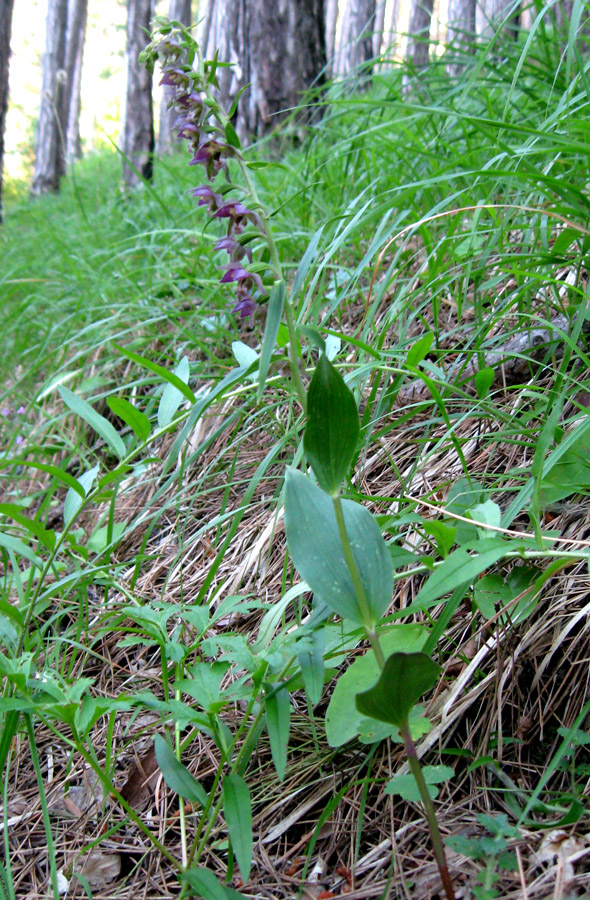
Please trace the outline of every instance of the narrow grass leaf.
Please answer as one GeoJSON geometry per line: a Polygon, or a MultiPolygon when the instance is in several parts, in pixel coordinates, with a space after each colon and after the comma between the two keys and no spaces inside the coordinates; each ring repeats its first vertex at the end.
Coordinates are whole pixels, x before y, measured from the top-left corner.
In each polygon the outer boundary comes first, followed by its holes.
{"type": "Polygon", "coordinates": [[[118,397],[107,397],[107,403],[112,412],[126,423],[133,431],[141,441],[147,441],[151,431],[151,426],[149,418],[141,411],[137,409],[134,405],[124,398],[118,397]]]}
{"type": "MultiPolygon", "coordinates": [[[[284,280],[278,280],[274,282],[270,294],[263,341],[260,354],[258,374],[258,398],[260,402],[265,385],[271,358],[275,346],[279,328],[281,324],[284,306],[286,289],[284,280]]],[[[295,348],[291,348],[291,352],[295,352],[295,348]]]]}
{"type": "MultiPolygon", "coordinates": [[[[32,468],[47,473],[64,485],[71,489],[84,499],[85,493],[84,489],[76,478],[56,466],[32,461],[19,461],[19,467],[32,468]]],[[[0,461],[0,468],[6,468],[15,464],[7,461],[0,461]]]]}
{"type": "Polygon", "coordinates": [[[30,562],[39,569],[43,569],[43,563],[39,556],[32,551],[23,541],[10,535],[0,532],[0,546],[12,551],[16,554],[30,562]]]}
{"type": "Polygon", "coordinates": [[[510,551],[520,546],[514,542],[507,542],[501,539],[485,539],[477,542],[471,542],[458,549],[448,556],[434,572],[422,587],[412,604],[406,609],[406,613],[414,612],[426,609],[436,604],[440,598],[456,589],[460,585],[468,586],[483,572],[501,559],[510,551]]]}
{"type": "MultiPolygon", "coordinates": [[[[269,692],[265,702],[267,729],[269,736],[272,758],[278,778],[281,782],[285,777],[290,727],[290,703],[288,690],[280,690],[275,693],[269,692]]],[[[269,691],[273,691],[273,686],[269,685],[269,691]]]]}
{"type": "Polygon", "coordinates": [[[201,785],[179,760],[165,739],[160,735],[156,735],[154,742],[156,758],[166,784],[180,796],[186,800],[204,807],[207,802],[207,794],[201,785]]]}
{"type": "Polygon", "coordinates": [[[224,777],[222,786],[224,811],[232,848],[244,882],[248,881],[251,869],[253,848],[252,821],[252,806],[249,788],[244,779],[237,775],[228,775],[224,777]]]}
{"type": "Polygon", "coordinates": [[[125,357],[151,372],[173,386],[188,400],[193,404],[196,398],[192,390],[175,374],[164,367],[126,348],[113,344],[114,348],[125,357]]]}
{"type": "MultiPolygon", "coordinates": [[[[173,419],[185,396],[183,392],[174,385],[168,382],[165,386],[161,396],[158,408],[157,420],[159,428],[165,428],[173,419]]],[[[188,385],[190,373],[190,367],[188,357],[183,356],[173,373],[183,384],[188,385]]]]}
{"type": "Polygon", "coordinates": [[[358,409],[353,395],[341,376],[323,353],[318,362],[309,387],[307,399],[307,420],[304,436],[304,450],[320,486],[332,496],[338,495],[343,478],[348,474],[357,450],[360,427],[358,409]]]}
{"type": "Polygon", "coordinates": [[[54,530],[46,530],[41,523],[35,520],[32,520],[23,514],[21,507],[16,504],[6,503],[0,503],[0,514],[7,516],[11,518],[18,523],[45,547],[50,550],[55,546],[56,538],[54,530]]]}
{"type": "Polygon", "coordinates": [[[423,652],[415,653],[395,653],[387,658],[385,665],[376,684],[371,688],[356,695],[356,707],[363,715],[392,724],[400,728],[406,723],[411,710],[420,697],[435,684],[443,669],[423,652]]]}
{"type": "Polygon", "coordinates": [[[58,391],[66,404],[74,413],[78,415],[95,431],[103,438],[113,453],[121,459],[126,455],[126,448],[123,441],[111,423],[101,415],[87,402],[62,385],[58,385],[58,391]]]}

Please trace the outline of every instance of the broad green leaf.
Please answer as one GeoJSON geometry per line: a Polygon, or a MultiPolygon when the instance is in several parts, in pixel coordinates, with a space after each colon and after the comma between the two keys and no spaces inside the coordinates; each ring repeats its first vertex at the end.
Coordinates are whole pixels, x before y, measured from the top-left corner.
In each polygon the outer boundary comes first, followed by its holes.
{"type": "Polygon", "coordinates": [[[238,775],[225,775],[222,785],[224,812],[233,851],[238,864],[243,881],[247,882],[250,875],[253,847],[252,822],[252,808],[249,788],[243,778],[238,775]]]}
{"type": "Polygon", "coordinates": [[[541,485],[542,498],[545,504],[555,503],[573,494],[587,492],[590,488],[590,433],[582,432],[578,440],[572,443],[560,459],[543,477],[541,485]]]}
{"type": "Polygon", "coordinates": [[[225,705],[226,701],[223,697],[222,683],[230,664],[221,662],[198,662],[190,668],[190,678],[181,679],[175,682],[175,688],[187,693],[194,698],[205,711],[212,713],[216,713],[225,705]]]}
{"type": "MultiPolygon", "coordinates": [[[[275,693],[269,693],[265,701],[267,730],[269,735],[272,758],[280,782],[285,777],[290,727],[290,702],[288,690],[280,690],[275,693]]],[[[269,689],[273,691],[273,686],[269,684],[269,689]]]]}
{"type": "Polygon", "coordinates": [[[339,493],[342,481],[349,472],[357,450],[360,427],[358,409],[353,395],[341,376],[329,361],[326,355],[321,354],[307,393],[307,420],[303,441],[305,453],[321,488],[334,497],[339,493]]]}
{"type": "Polygon", "coordinates": [[[467,544],[455,551],[442,562],[425,583],[412,603],[406,610],[407,613],[426,609],[436,604],[442,597],[461,585],[467,586],[473,583],[481,573],[504,557],[509,551],[517,548],[517,543],[510,543],[498,538],[481,540],[467,544]]]}
{"type": "Polygon", "coordinates": [[[77,483],[82,492],[78,489],[69,488],[64,504],[64,524],[67,525],[74,519],[83,503],[83,499],[90,491],[99,471],[99,466],[97,465],[84,473],[77,479],[77,483]]]}
{"type": "Polygon", "coordinates": [[[58,385],[58,390],[62,398],[68,407],[85,421],[106,443],[114,454],[121,459],[126,455],[126,448],[123,441],[111,423],[97,412],[89,403],[78,396],[62,385],[58,385]]]}
{"type": "Polygon", "coordinates": [[[421,696],[435,684],[442,670],[430,657],[423,653],[395,653],[388,658],[376,684],[371,688],[356,695],[356,707],[364,715],[395,725],[400,728],[406,723],[411,710],[421,696]]]}
{"type": "MultiPolygon", "coordinates": [[[[290,555],[297,570],[318,599],[339,615],[361,624],[372,624],[365,622],[343,551],[332,500],[306,476],[290,467],[286,473],[285,496],[285,526],[290,555]]],[[[391,558],[376,521],[367,509],[355,502],[344,500],[342,504],[345,523],[360,577],[368,597],[369,613],[373,623],[380,619],[390,604],[393,591],[393,576],[391,558]]]]}
{"type": "Polygon", "coordinates": [[[426,357],[432,346],[434,335],[430,332],[418,340],[409,350],[407,356],[407,365],[413,367],[417,367],[426,357]]]}
{"type": "Polygon", "coordinates": [[[137,409],[134,405],[124,398],[118,397],[107,397],[107,403],[112,412],[125,422],[133,431],[141,441],[146,441],[150,434],[151,430],[151,426],[149,418],[141,411],[137,409]]]}
{"type": "MultiPolygon", "coordinates": [[[[356,737],[361,731],[365,717],[358,711],[355,701],[356,695],[374,685],[379,676],[378,664],[372,651],[364,655],[353,662],[339,678],[332,694],[325,717],[326,736],[331,747],[339,747],[356,737]]],[[[383,653],[387,657],[396,652],[413,652],[421,650],[428,637],[428,631],[423,626],[415,624],[402,624],[392,626],[379,637],[383,653]]]]}
{"type": "MultiPolygon", "coordinates": [[[[159,401],[157,419],[159,428],[165,428],[173,419],[179,407],[185,398],[184,393],[176,386],[168,382],[165,386],[159,401]]],[[[183,356],[173,373],[183,384],[188,385],[190,373],[190,367],[188,357],[183,356]]]]}
{"type": "Polygon", "coordinates": [[[201,785],[179,760],[165,739],[160,735],[156,735],[154,741],[156,758],[166,784],[180,796],[189,802],[196,803],[204,807],[207,802],[207,794],[201,785]]]}
{"type": "MultiPolygon", "coordinates": [[[[19,467],[31,468],[45,472],[53,477],[59,482],[72,489],[83,498],[85,495],[84,489],[76,479],[70,474],[55,466],[32,461],[19,461],[19,467]]],[[[0,460],[0,468],[5,468],[14,465],[13,461],[6,461],[0,460]]]]}
{"type": "Polygon", "coordinates": [[[486,500],[484,503],[478,504],[471,508],[468,513],[468,516],[477,522],[497,528],[500,526],[501,518],[501,511],[499,506],[492,500],[486,500]]]}
{"type": "MultiPolygon", "coordinates": [[[[412,802],[421,802],[421,797],[418,787],[413,775],[411,773],[406,775],[396,775],[388,781],[385,787],[385,793],[401,796],[404,800],[412,802]]],[[[435,766],[423,766],[422,772],[430,795],[433,799],[437,797],[439,792],[436,785],[447,781],[454,776],[454,771],[451,767],[443,765],[435,766]]]]}
{"type": "MultiPolygon", "coordinates": [[[[359,742],[366,744],[371,744],[388,738],[395,743],[402,743],[403,741],[399,728],[389,723],[380,722],[375,719],[362,716],[360,720],[358,738],[359,742]]],[[[408,725],[412,739],[416,741],[429,732],[432,726],[429,720],[422,715],[423,709],[419,704],[410,711],[408,719],[408,725]]],[[[355,714],[360,715],[357,710],[355,714]]]]}
{"type": "MultiPolygon", "coordinates": [[[[284,280],[278,280],[274,282],[268,301],[266,322],[263,341],[260,354],[258,374],[258,399],[260,402],[265,385],[272,354],[275,348],[278,332],[282,319],[286,290],[284,280]]],[[[295,348],[291,348],[291,352],[295,353],[295,348]]]]}
{"type": "MultiPolygon", "coordinates": [[[[486,499],[485,493],[480,485],[471,479],[461,478],[450,488],[445,506],[449,512],[459,516],[466,517],[469,510],[486,499]]],[[[454,519],[447,523],[456,528],[456,544],[461,545],[478,538],[478,532],[475,526],[459,520],[454,519]]]]}
{"type": "Polygon", "coordinates": [[[241,148],[241,144],[237,133],[234,128],[232,124],[228,121],[225,126],[225,137],[228,144],[233,147],[239,149],[241,148]]]}
{"type": "Polygon", "coordinates": [[[495,374],[493,368],[489,367],[486,367],[479,370],[475,375],[475,385],[477,393],[479,399],[483,399],[488,393],[494,381],[495,374]]]}

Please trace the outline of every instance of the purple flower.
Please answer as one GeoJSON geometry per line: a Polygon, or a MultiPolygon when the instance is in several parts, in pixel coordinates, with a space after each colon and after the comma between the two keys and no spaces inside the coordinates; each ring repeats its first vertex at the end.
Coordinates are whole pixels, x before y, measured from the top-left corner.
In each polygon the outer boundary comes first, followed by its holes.
{"type": "Polygon", "coordinates": [[[239,202],[235,201],[227,203],[220,207],[214,216],[221,218],[230,218],[234,219],[240,217],[252,216],[253,215],[252,211],[239,202]]]}
{"type": "Polygon", "coordinates": [[[249,248],[245,247],[237,242],[234,237],[229,234],[220,239],[214,246],[213,250],[226,250],[231,260],[239,260],[246,256],[251,263],[252,259],[252,254],[249,248]]]}
{"type": "Polygon", "coordinates": [[[178,86],[188,87],[190,80],[185,71],[179,68],[175,68],[171,69],[166,69],[159,85],[178,86]]]}
{"type": "Polygon", "coordinates": [[[233,308],[232,312],[239,313],[241,318],[245,318],[252,315],[255,312],[256,304],[252,297],[248,295],[245,295],[241,298],[240,298],[233,308]]]}
{"type": "Polygon", "coordinates": [[[194,157],[190,160],[189,164],[192,165],[200,164],[204,165],[208,176],[211,180],[222,169],[227,169],[227,164],[225,158],[231,152],[231,148],[227,145],[212,138],[206,140],[198,147],[194,157]]]}
{"type": "Polygon", "coordinates": [[[239,262],[230,262],[226,269],[225,273],[221,279],[221,283],[228,283],[233,282],[244,283],[244,286],[254,284],[257,286],[261,293],[265,293],[264,287],[260,278],[257,274],[252,273],[244,268],[239,262]]]}
{"type": "Polygon", "coordinates": [[[187,110],[198,106],[202,110],[203,106],[202,97],[199,93],[193,91],[189,93],[184,93],[177,95],[174,99],[174,105],[182,109],[187,110]]]}
{"type": "Polygon", "coordinates": [[[24,405],[21,405],[16,411],[16,412],[18,415],[22,415],[26,413],[26,409],[24,405]]]}
{"type": "Polygon", "coordinates": [[[24,438],[20,435],[19,434],[16,438],[16,442],[15,440],[16,445],[20,445],[24,444],[24,438]]]}
{"type": "Polygon", "coordinates": [[[0,414],[4,417],[9,416],[10,414],[10,408],[8,407],[4,407],[0,412],[0,414]]]}
{"type": "Polygon", "coordinates": [[[204,206],[208,205],[211,212],[213,212],[218,209],[222,201],[221,195],[214,192],[210,186],[206,185],[202,185],[188,192],[193,196],[199,197],[198,206],[204,206]]]}

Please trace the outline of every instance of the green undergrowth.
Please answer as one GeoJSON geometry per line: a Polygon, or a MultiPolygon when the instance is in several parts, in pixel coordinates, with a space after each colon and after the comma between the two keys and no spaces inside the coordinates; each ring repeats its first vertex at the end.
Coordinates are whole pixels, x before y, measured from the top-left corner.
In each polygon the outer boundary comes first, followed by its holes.
{"type": "MultiPolygon", "coordinates": [[[[0,329],[2,377],[0,445],[0,620],[3,730],[0,741],[5,825],[15,797],[39,795],[39,813],[25,840],[48,848],[37,870],[20,874],[7,826],[0,891],[12,899],[17,881],[58,895],[61,876],[94,889],[82,864],[99,851],[114,857],[117,842],[97,842],[97,821],[109,837],[138,840],[143,856],[126,855],[121,878],[140,879],[144,871],[177,873],[183,896],[226,897],[272,889],[256,847],[266,828],[287,835],[281,854],[302,842],[301,882],[313,867],[322,830],[329,820],[348,871],[383,838],[384,803],[394,818],[423,800],[441,868],[441,839],[430,815],[429,795],[446,811],[450,848],[473,861],[474,896],[490,898],[518,884],[508,846],[525,829],[575,823],[587,815],[582,783],[589,702],[577,673],[577,645],[588,574],[586,497],[590,484],[587,254],[590,234],[590,70],[583,35],[562,45],[539,6],[531,29],[512,42],[500,38],[464,57],[458,72],[443,55],[420,78],[382,65],[361,94],[337,83],[302,142],[299,126],[278,131],[244,154],[280,258],[284,279],[249,321],[232,315],[232,286],[220,284],[219,225],[187,193],[204,179],[183,153],[156,162],[154,182],[126,195],[119,186],[120,157],[106,153],[77,163],[58,196],[10,202],[0,237],[0,329]],[[129,770],[137,756],[162,770],[174,815],[157,831],[144,813],[129,770]],[[383,713],[384,681],[405,655],[434,664],[409,709],[383,713]],[[291,376],[299,372],[306,387],[321,358],[334,374],[345,414],[329,405],[307,419],[291,376]],[[302,831],[278,828],[297,790],[331,782],[302,831]],[[55,813],[56,789],[93,825],[72,839],[55,813]],[[555,598],[575,589],[571,624],[553,645],[555,598]],[[494,666],[516,658],[500,720],[494,666]],[[194,759],[196,741],[213,764],[202,779],[194,759]],[[524,717],[544,751],[526,754],[524,717]],[[555,700],[539,714],[531,682],[555,700]],[[428,693],[443,670],[435,696],[455,700],[443,713],[428,693]],[[342,417],[349,424],[333,434],[323,424],[342,417]],[[336,813],[349,800],[356,811],[350,820],[336,813]],[[96,792],[80,797],[90,772],[96,792]],[[278,323],[285,302],[294,322],[278,323]],[[472,808],[468,830],[457,812],[472,808]],[[282,541],[284,502],[288,546],[282,541]],[[405,744],[412,772],[403,770],[405,744]]],[[[270,265],[260,236],[253,237],[264,277],[270,265]]],[[[462,877],[451,859],[450,880],[462,877]]]]}

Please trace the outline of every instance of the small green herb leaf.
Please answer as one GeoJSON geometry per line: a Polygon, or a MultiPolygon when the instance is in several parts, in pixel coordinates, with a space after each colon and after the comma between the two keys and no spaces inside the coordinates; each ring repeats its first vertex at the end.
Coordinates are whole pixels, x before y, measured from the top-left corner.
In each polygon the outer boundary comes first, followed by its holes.
{"type": "MultiPolygon", "coordinates": [[[[405,775],[401,774],[395,776],[386,783],[385,790],[385,794],[394,794],[402,797],[403,800],[414,802],[420,802],[421,798],[419,790],[413,775],[409,773],[405,775]]],[[[438,784],[443,783],[453,777],[454,771],[451,767],[442,765],[436,766],[426,766],[421,769],[430,795],[433,799],[437,797],[439,792],[436,786],[438,784]]]]}
{"type": "Polygon", "coordinates": [[[304,450],[320,486],[330,495],[335,496],[339,493],[341,482],[348,473],[356,453],[360,428],[358,410],[353,394],[346,385],[342,377],[323,354],[320,358],[309,387],[308,394],[307,422],[304,437],[304,450]]]}
{"type": "Polygon", "coordinates": [[[58,390],[62,398],[68,407],[85,421],[96,432],[101,436],[113,453],[121,459],[126,455],[126,446],[112,424],[102,416],[86,401],[70,391],[62,385],[58,385],[58,390]]]}
{"type": "MultiPolygon", "coordinates": [[[[290,703],[288,690],[280,690],[276,693],[269,693],[265,701],[267,729],[270,741],[272,758],[278,778],[281,782],[285,777],[290,727],[290,703]]],[[[268,686],[272,691],[272,685],[268,686]]]]}
{"type": "Polygon", "coordinates": [[[175,754],[165,739],[160,735],[156,735],[154,742],[156,758],[166,784],[184,799],[204,807],[207,801],[207,794],[202,786],[177,758],[175,754]]]}
{"type": "Polygon", "coordinates": [[[149,418],[126,399],[119,397],[107,397],[107,403],[112,412],[126,423],[143,442],[149,437],[151,429],[149,418]]]}
{"type": "Polygon", "coordinates": [[[387,659],[378,681],[372,688],[356,695],[356,708],[364,715],[401,727],[407,720],[411,710],[420,697],[434,685],[440,675],[441,669],[431,658],[422,652],[416,653],[395,653],[387,659]]]}
{"type": "Polygon", "coordinates": [[[224,777],[222,786],[223,794],[224,811],[232,847],[244,882],[248,881],[251,867],[253,846],[252,827],[252,808],[249,788],[243,778],[237,775],[228,775],[224,777]]]}

